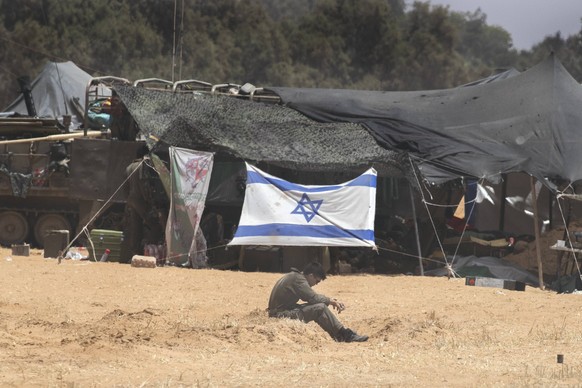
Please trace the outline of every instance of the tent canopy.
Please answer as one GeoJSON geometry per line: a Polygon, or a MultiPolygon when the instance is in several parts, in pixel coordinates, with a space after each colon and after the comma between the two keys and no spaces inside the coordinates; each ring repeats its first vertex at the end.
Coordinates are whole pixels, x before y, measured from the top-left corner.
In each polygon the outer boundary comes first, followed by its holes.
{"type": "Polygon", "coordinates": [[[225,152],[245,160],[271,163],[294,169],[315,171],[319,170],[364,169],[373,165],[382,176],[409,169],[403,155],[412,155],[426,181],[439,184],[459,177],[483,178],[497,184],[504,173],[525,172],[535,177],[554,190],[557,184],[571,183],[582,179],[582,154],[578,146],[578,139],[582,138],[582,87],[552,54],[544,61],[522,73],[513,69],[460,87],[443,90],[397,92],[273,87],[268,89],[281,97],[284,105],[271,105],[226,97],[197,94],[170,93],[127,86],[115,87],[144,134],[151,149],[161,143],[196,149],[225,152]]]}
{"type": "Polygon", "coordinates": [[[430,182],[439,183],[462,176],[482,178],[498,183],[502,174],[513,172],[525,172],[542,181],[551,188],[555,188],[553,181],[575,182],[582,179],[582,154],[579,143],[582,135],[582,87],[552,54],[543,62],[522,73],[515,72],[493,82],[479,83],[471,86],[444,90],[391,92],[293,88],[273,87],[268,89],[279,95],[286,106],[295,109],[316,121],[326,123],[359,123],[365,126],[381,146],[387,149],[405,151],[414,156],[425,178],[430,182]]]}
{"type": "MultiPolygon", "coordinates": [[[[54,62],[47,63],[40,74],[31,82],[32,92],[32,96],[38,118],[39,117],[61,118],[66,115],[72,116],[72,128],[78,127],[83,121],[79,115],[78,110],[75,106],[74,99],[76,99],[79,107],[84,110],[86,90],[88,84],[93,77],[78,67],[72,61],[58,63],[54,62]]],[[[24,97],[21,93],[9,106],[4,109],[5,112],[14,112],[27,117],[28,113],[24,97]]]]}
{"type": "Polygon", "coordinates": [[[175,93],[120,85],[116,85],[115,90],[138,125],[151,150],[163,144],[206,151],[221,152],[251,162],[264,162],[286,168],[304,171],[339,171],[362,172],[372,166],[382,175],[403,176],[399,153],[380,147],[362,125],[347,123],[319,123],[287,107],[207,94],[175,93]]]}

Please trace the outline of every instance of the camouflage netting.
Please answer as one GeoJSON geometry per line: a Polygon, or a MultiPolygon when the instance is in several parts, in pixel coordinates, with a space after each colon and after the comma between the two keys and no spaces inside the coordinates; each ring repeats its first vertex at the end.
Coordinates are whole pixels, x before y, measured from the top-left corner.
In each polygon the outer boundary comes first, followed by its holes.
{"type": "Polygon", "coordinates": [[[151,150],[159,143],[191,149],[217,152],[221,151],[250,162],[266,162],[287,168],[308,171],[361,170],[374,166],[380,175],[402,176],[409,163],[401,160],[403,155],[381,148],[361,125],[346,123],[320,123],[312,120],[292,109],[279,105],[274,105],[228,97],[204,94],[187,94],[167,92],[126,86],[117,86],[116,91],[141,129],[151,150]]]}

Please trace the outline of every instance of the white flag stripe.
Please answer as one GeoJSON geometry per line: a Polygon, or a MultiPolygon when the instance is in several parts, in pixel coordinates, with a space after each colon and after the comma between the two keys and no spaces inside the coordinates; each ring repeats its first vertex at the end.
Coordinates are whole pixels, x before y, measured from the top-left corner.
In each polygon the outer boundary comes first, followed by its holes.
{"type": "Polygon", "coordinates": [[[351,181],[329,186],[303,185],[295,184],[273,176],[247,164],[247,185],[240,223],[230,245],[254,245],[361,246],[374,247],[374,226],[376,187],[376,172],[373,168],[351,181]]]}
{"type": "MultiPolygon", "coordinates": [[[[375,201],[361,200],[368,195],[375,197],[375,190],[362,187],[349,187],[338,191],[324,194],[309,194],[310,199],[314,201],[325,199],[319,209],[318,213],[309,224],[325,225],[330,223],[353,229],[373,229],[373,220],[367,217],[359,218],[352,218],[353,214],[365,214],[371,211],[370,207],[375,201]],[[350,206],[343,206],[347,202],[350,206]]],[[[256,199],[243,208],[243,213],[249,221],[248,225],[258,225],[264,223],[273,223],[282,222],[300,224],[305,224],[305,218],[289,213],[288,207],[295,208],[303,193],[291,192],[278,192],[276,197],[267,185],[249,185],[247,191],[256,199]]]]}
{"type": "Polygon", "coordinates": [[[237,238],[237,243],[228,245],[261,245],[284,246],[331,246],[344,247],[360,246],[373,248],[375,243],[355,243],[353,238],[325,238],[325,244],[322,244],[322,238],[307,237],[303,236],[302,237],[284,236],[271,236],[269,245],[264,243],[265,237],[263,236],[252,236],[250,237],[243,237],[237,238]]]}

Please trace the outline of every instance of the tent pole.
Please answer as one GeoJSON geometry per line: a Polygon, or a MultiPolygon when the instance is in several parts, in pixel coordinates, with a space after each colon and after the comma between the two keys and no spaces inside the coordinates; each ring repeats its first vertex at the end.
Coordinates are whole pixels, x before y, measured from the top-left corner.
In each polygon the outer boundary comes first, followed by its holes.
{"type": "Polygon", "coordinates": [[[543,273],[541,257],[540,236],[540,232],[538,216],[537,195],[535,189],[535,178],[531,175],[531,182],[532,202],[534,217],[534,227],[536,248],[536,252],[538,267],[538,272],[540,287],[540,289],[544,290],[543,273]]]}
{"type": "MultiPolygon", "coordinates": [[[[565,226],[562,239],[568,243],[566,244],[572,244],[569,240],[568,227],[570,223],[571,213],[571,201],[568,201],[568,209],[565,226]]],[[[556,279],[560,280],[562,261],[564,255],[564,251],[557,251],[557,262],[556,279]]],[[[562,293],[561,283],[558,281],[558,293],[562,293]]],[[[557,198],[557,201],[560,201],[562,199],[557,198]]]]}
{"type": "Polygon", "coordinates": [[[420,243],[419,230],[417,220],[415,204],[412,185],[409,184],[409,189],[412,208],[414,222],[416,242],[417,246],[420,271],[420,275],[424,277],[424,272],[422,260],[422,253],[420,243]]]}
{"type": "Polygon", "coordinates": [[[552,191],[550,190],[549,189],[548,203],[549,223],[549,227],[548,225],[549,230],[552,230],[553,228],[553,201],[554,195],[552,191]]]}
{"type": "Polygon", "coordinates": [[[502,174],[501,200],[500,206],[499,225],[499,229],[500,231],[504,231],[505,207],[506,203],[507,189],[507,185],[508,175],[506,174],[502,174]]]}

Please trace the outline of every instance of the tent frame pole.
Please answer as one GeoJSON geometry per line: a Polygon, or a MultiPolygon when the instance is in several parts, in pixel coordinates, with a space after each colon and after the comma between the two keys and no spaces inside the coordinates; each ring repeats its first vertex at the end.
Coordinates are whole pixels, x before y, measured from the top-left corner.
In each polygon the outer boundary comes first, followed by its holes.
{"type": "Polygon", "coordinates": [[[501,198],[500,207],[499,222],[498,226],[500,231],[504,231],[505,229],[505,210],[506,206],[507,188],[507,182],[508,178],[507,174],[502,174],[501,198]]]}
{"type": "Polygon", "coordinates": [[[541,249],[540,232],[538,214],[537,196],[536,192],[535,187],[536,180],[532,175],[530,179],[531,183],[532,202],[534,217],[534,229],[535,237],[536,253],[538,268],[539,286],[541,290],[545,290],[543,279],[543,272],[541,256],[541,249]]]}
{"type": "Polygon", "coordinates": [[[420,273],[421,276],[424,276],[424,272],[422,258],[422,253],[420,241],[419,230],[416,213],[416,210],[414,198],[412,185],[409,184],[409,188],[412,210],[414,223],[415,231],[416,242],[418,254],[420,273]]]}

